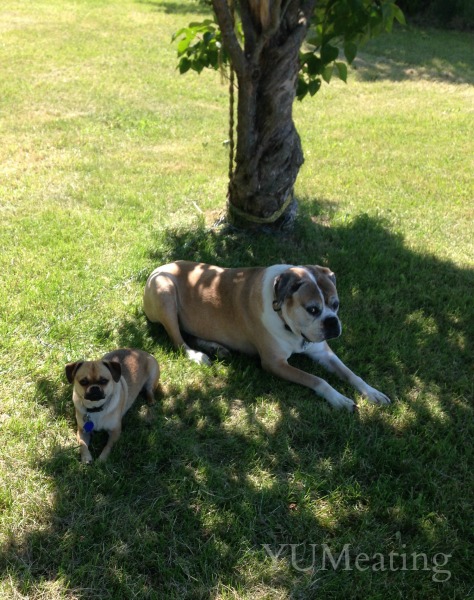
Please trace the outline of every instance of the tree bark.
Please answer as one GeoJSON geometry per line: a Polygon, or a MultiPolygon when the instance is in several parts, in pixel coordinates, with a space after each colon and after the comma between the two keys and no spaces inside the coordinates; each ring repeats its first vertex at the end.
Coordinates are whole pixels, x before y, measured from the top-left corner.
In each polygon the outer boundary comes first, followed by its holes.
{"type": "Polygon", "coordinates": [[[228,219],[232,224],[245,228],[264,228],[279,229],[292,224],[296,213],[296,202],[293,191],[297,176],[304,159],[300,139],[293,122],[292,111],[295,98],[299,65],[299,50],[304,40],[315,2],[268,0],[241,0],[240,4],[242,24],[245,37],[245,47],[236,46],[231,17],[226,0],[214,0],[213,4],[223,36],[224,44],[231,58],[238,82],[237,131],[235,166],[228,188],[228,219]]]}

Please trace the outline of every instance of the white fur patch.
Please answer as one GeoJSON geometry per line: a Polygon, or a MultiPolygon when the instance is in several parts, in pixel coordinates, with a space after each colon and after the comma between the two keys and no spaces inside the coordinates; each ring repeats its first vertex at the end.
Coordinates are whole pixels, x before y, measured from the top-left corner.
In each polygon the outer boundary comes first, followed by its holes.
{"type": "Polygon", "coordinates": [[[292,333],[285,330],[283,322],[278,313],[273,309],[274,291],[274,279],[293,265],[279,264],[281,265],[274,265],[266,269],[262,281],[262,298],[263,312],[261,318],[264,326],[268,333],[278,339],[278,346],[287,358],[293,354],[301,351],[301,344],[299,338],[292,333]]]}
{"type": "Polygon", "coordinates": [[[185,352],[187,356],[190,360],[199,364],[211,365],[211,361],[207,355],[201,352],[193,350],[189,348],[187,348],[185,352]]]}
{"type": "MultiPolygon", "coordinates": [[[[116,385],[112,397],[107,398],[103,404],[104,407],[102,411],[94,412],[88,412],[89,407],[85,405],[85,401],[75,394],[74,403],[82,419],[82,426],[79,422],[78,424],[81,429],[84,425],[84,417],[86,413],[89,415],[89,420],[93,422],[94,426],[94,431],[107,430],[109,431],[116,428],[121,419],[121,415],[117,416],[115,413],[117,407],[119,403],[123,387],[126,386],[126,381],[122,378],[119,384],[116,385]]],[[[97,406],[97,404],[89,403],[93,406],[97,406]]],[[[127,393],[127,387],[125,387],[125,393],[127,393]]]]}

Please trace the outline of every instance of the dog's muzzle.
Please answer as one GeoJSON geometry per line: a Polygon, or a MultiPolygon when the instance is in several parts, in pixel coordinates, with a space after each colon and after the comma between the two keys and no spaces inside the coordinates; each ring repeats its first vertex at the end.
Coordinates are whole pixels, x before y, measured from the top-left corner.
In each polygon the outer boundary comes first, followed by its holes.
{"type": "Polygon", "coordinates": [[[331,316],[324,319],[323,323],[323,327],[324,335],[325,339],[330,339],[335,338],[340,336],[341,332],[341,328],[340,323],[337,317],[331,316]]]}
{"type": "Polygon", "coordinates": [[[93,385],[88,388],[84,396],[85,400],[96,401],[102,400],[106,397],[101,387],[97,385],[93,385]]]}

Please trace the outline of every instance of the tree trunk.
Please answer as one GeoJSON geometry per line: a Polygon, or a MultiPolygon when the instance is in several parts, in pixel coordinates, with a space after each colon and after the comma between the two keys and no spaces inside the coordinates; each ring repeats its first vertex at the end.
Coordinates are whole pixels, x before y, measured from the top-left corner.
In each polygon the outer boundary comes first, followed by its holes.
{"type": "Polygon", "coordinates": [[[245,46],[242,53],[238,53],[232,33],[224,29],[230,25],[221,17],[226,16],[216,0],[214,6],[226,47],[231,57],[238,83],[237,132],[235,167],[228,188],[228,219],[232,224],[245,228],[263,228],[279,229],[292,224],[296,213],[296,201],[293,194],[294,185],[303,160],[301,142],[293,122],[292,113],[299,69],[299,50],[305,37],[314,2],[288,1],[283,15],[280,11],[282,3],[277,0],[270,2],[251,0],[240,1],[242,24],[245,36],[245,46]],[[262,8],[266,8],[266,14],[257,14],[262,8]]]}
{"type": "Polygon", "coordinates": [[[293,220],[296,208],[293,192],[295,181],[303,161],[303,155],[300,140],[292,119],[292,107],[294,102],[298,67],[295,57],[274,49],[268,49],[261,54],[261,67],[256,72],[257,77],[238,79],[239,88],[237,118],[237,139],[235,169],[229,185],[229,216],[232,222],[247,225],[263,225],[279,227],[293,220]]]}

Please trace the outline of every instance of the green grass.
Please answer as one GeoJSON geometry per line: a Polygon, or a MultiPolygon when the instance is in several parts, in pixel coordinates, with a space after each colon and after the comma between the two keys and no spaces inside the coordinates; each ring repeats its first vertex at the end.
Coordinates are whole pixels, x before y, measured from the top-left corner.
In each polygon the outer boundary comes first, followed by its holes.
{"type": "MultiPolygon", "coordinates": [[[[0,246],[0,450],[0,594],[1,598],[94,599],[139,598],[176,599],[465,598],[472,594],[473,382],[473,141],[474,73],[469,35],[408,28],[367,46],[347,85],[333,81],[312,100],[295,105],[295,119],[307,157],[296,186],[301,209],[294,233],[272,237],[225,234],[209,227],[223,211],[227,180],[227,92],[216,73],[178,76],[171,33],[201,16],[196,2],[91,0],[3,1],[0,10],[0,246]],[[237,355],[209,368],[192,365],[173,349],[162,330],[148,325],[140,307],[145,279],[156,265],[178,257],[247,266],[284,262],[329,264],[337,273],[344,333],[332,346],[355,371],[395,400],[384,410],[361,402],[358,416],[335,412],[313,393],[263,373],[255,359],[237,355]],[[140,400],[125,418],[123,435],[106,464],[84,468],[79,462],[71,393],[62,371],[67,361],[95,357],[124,344],[151,350],[161,364],[163,392],[150,421],[140,400]],[[320,569],[323,543],[337,556],[350,543],[350,556],[398,553],[425,553],[428,569],[389,570],[368,570],[320,569]],[[438,582],[432,561],[437,554],[449,554],[449,580],[438,582]],[[264,550],[266,545],[281,556],[276,561],[264,550]]],[[[353,398],[355,393],[328,374],[328,381],[353,398]]],[[[295,358],[294,364],[319,372],[308,360],[295,358]]],[[[105,437],[97,434],[92,451],[97,456],[105,437]]]]}

